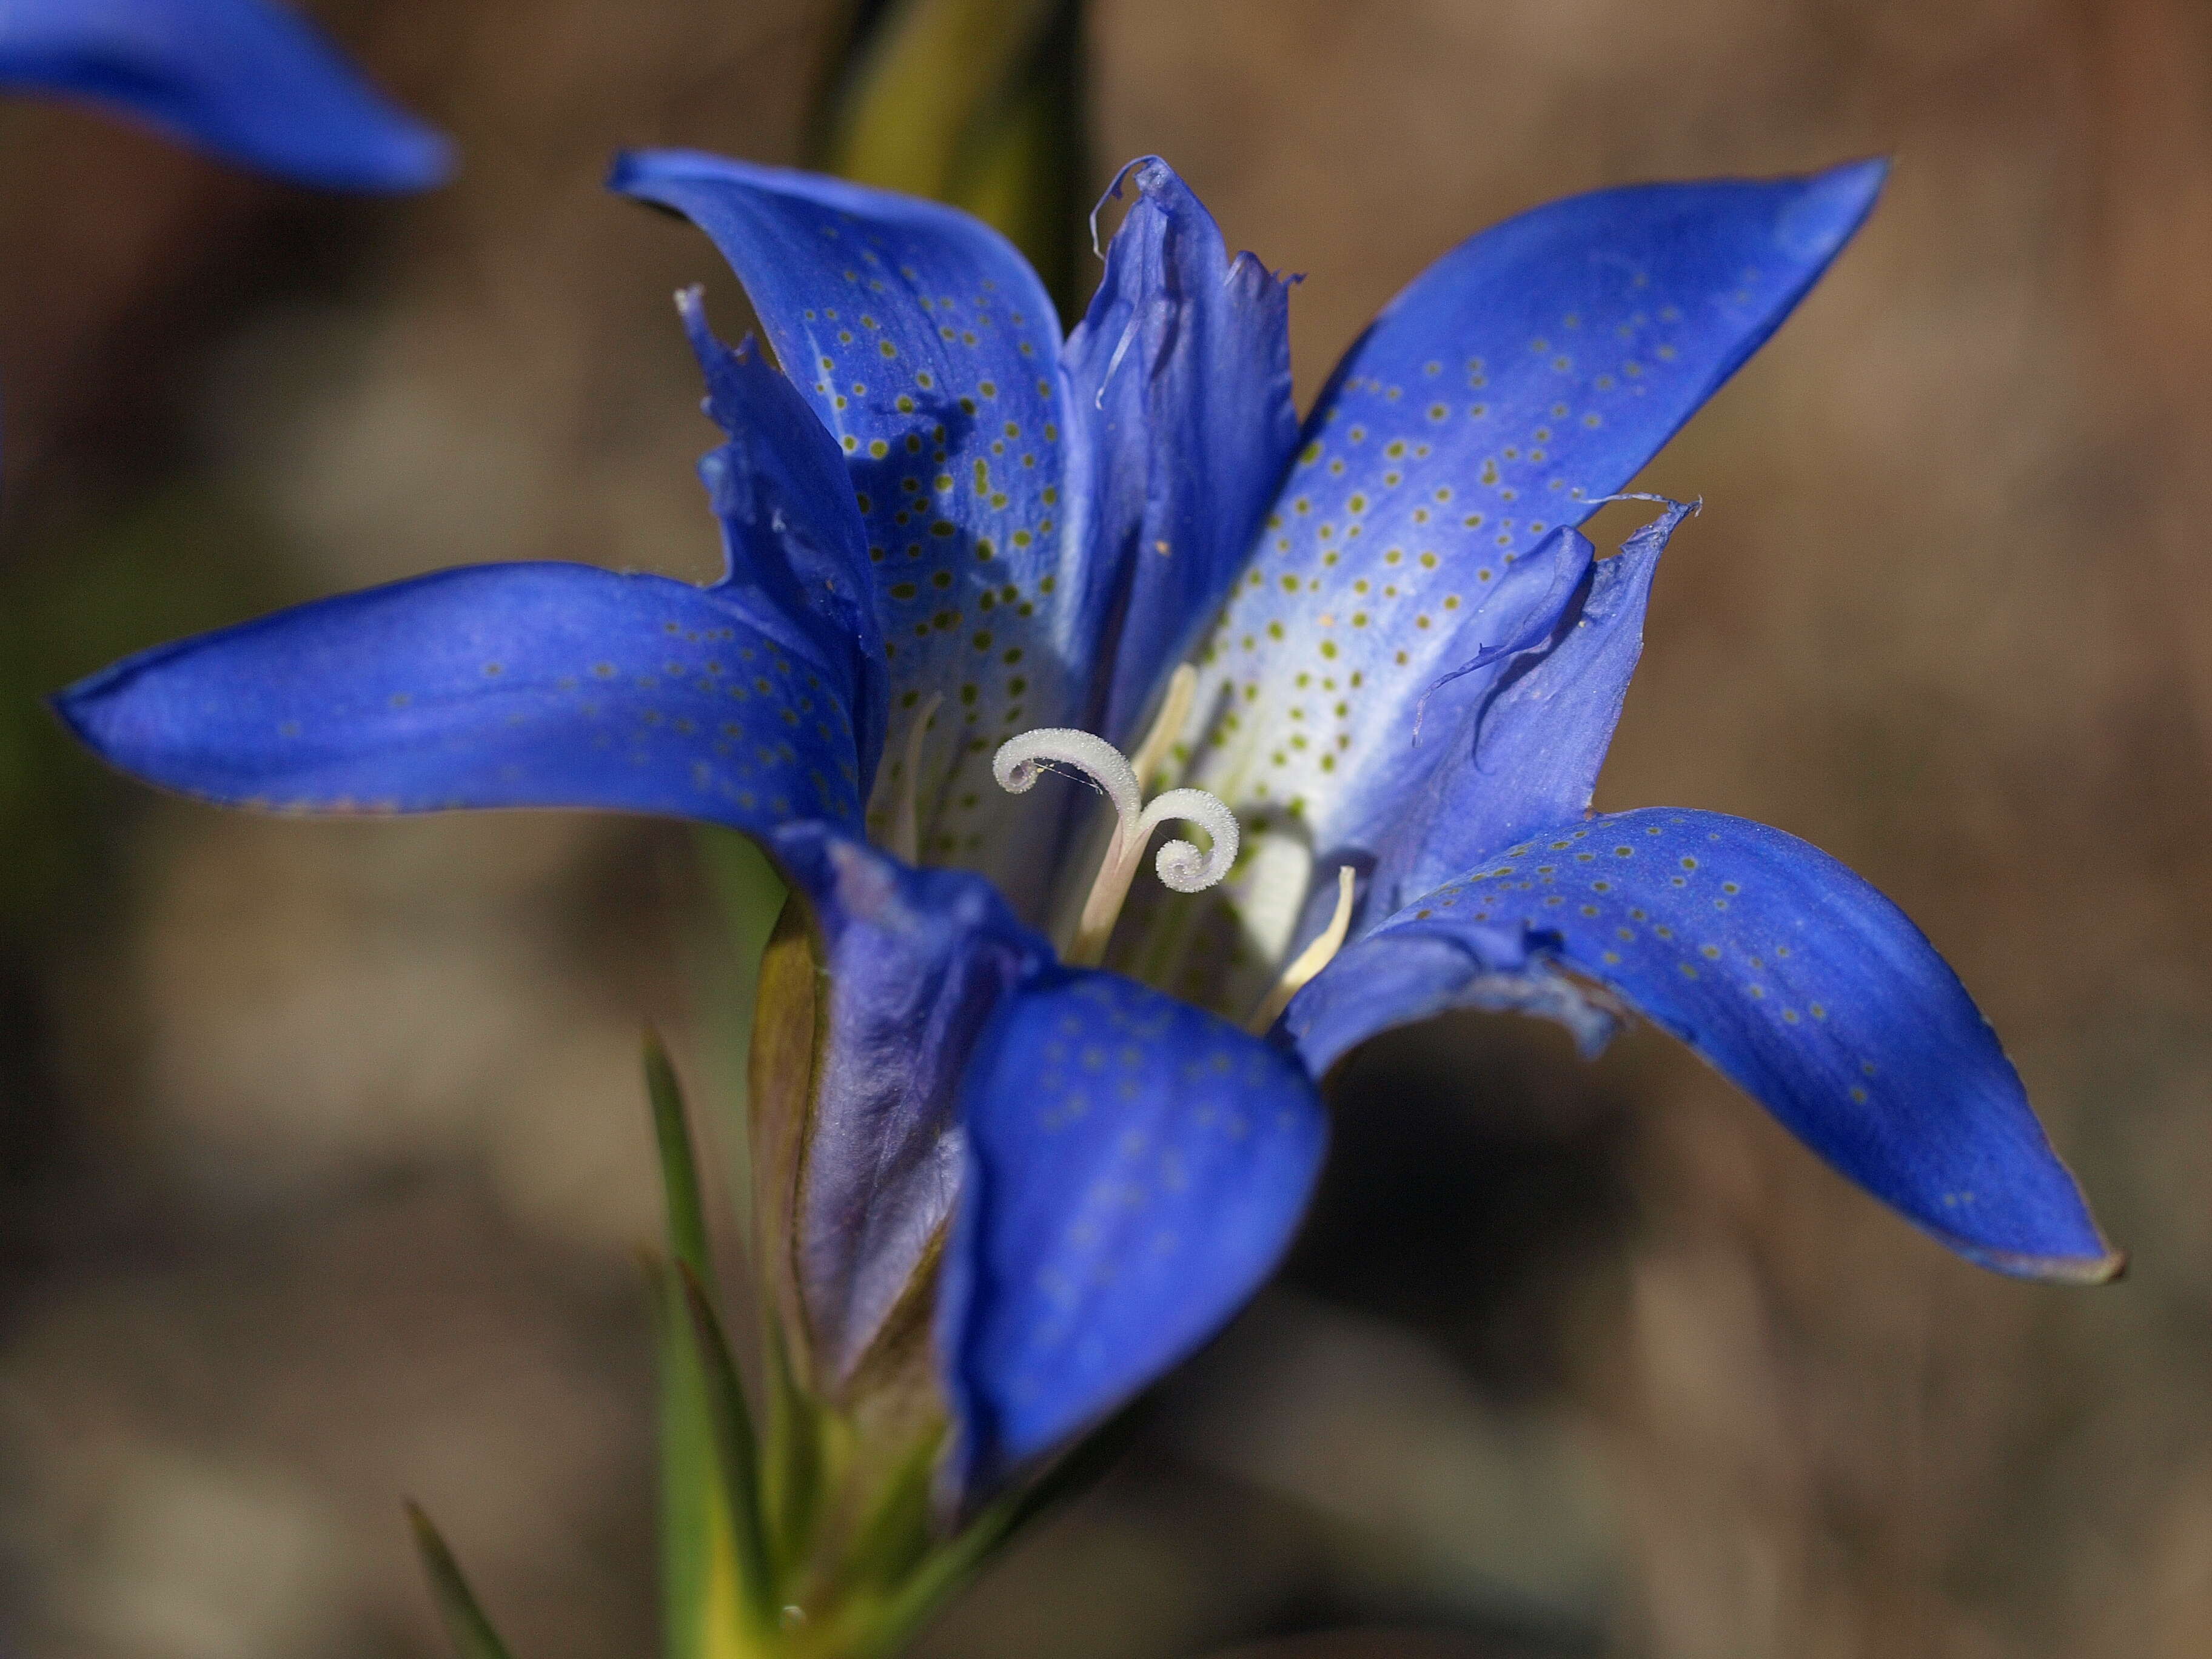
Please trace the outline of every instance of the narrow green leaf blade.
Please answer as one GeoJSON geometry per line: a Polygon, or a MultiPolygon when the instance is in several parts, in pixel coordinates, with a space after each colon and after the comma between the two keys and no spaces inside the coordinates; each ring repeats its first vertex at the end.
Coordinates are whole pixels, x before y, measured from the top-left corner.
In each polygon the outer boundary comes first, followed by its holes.
{"type": "Polygon", "coordinates": [[[650,1260],[659,1360],[659,1556],[664,1659],[714,1659],[719,1585],[735,1577],[728,1521],[723,1511],[719,1463],[702,1374],[680,1279],[666,1261],[656,1256],[650,1260]]]}
{"type": "Polygon", "coordinates": [[[687,1113],[679,1084],[663,1044],[654,1032],[647,1031],[644,1044],[644,1066],[653,1119],[665,1194],[668,1241],[672,1254],[704,1285],[713,1281],[703,1206],[687,1113]]]}
{"type": "Polygon", "coordinates": [[[452,1552],[422,1509],[410,1501],[404,1505],[419,1554],[441,1617],[458,1659],[511,1659],[508,1650],[479,1607],[452,1552]]]}
{"type": "Polygon", "coordinates": [[[721,1325],[697,1277],[679,1263],[683,1295],[704,1388],[706,1414],[712,1429],[738,1573],[741,1603],[761,1631],[775,1629],[780,1601],[764,1522],[759,1447],[744,1388],[721,1325]]]}

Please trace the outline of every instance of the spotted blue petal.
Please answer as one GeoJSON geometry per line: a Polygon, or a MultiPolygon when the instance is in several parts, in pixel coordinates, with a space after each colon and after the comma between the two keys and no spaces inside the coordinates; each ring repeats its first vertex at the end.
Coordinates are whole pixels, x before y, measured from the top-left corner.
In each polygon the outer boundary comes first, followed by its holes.
{"type": "Polygon", "coordinates": [[[465,568],[319,602],[131,656],[59,695],[57,708],[79,737],[110,763],[149,781],[213,802],[299,812],[373,812],[511,806],[599,808],[684,816],[760,833],[797,817],[857,826],[860,811],[848,684],[780,617],[760,615],[732,597],[664,578],[556,562],[465,568]]]}
{"type": "Polygon", "coordinates": [[[816,1361],[833,1392],[857,1371],[939,1247],[960,1189],[963,1157],[957,1107],[961,1076],[984,1024],[1012,988],[1051,957],[1048,945],[1018,924],[988,882],[964,872],[915,870],[819,824],[785,830],[770,843],[781,866],[812,908],[825,972],[818,1067],[804,1154],[793,1173],[792,1249],[816,1361]]]}
{"type": "MultiPolygon", "coordinates": [[[[1573,544],[1556,537],[1623,485],[1786,316],[1863,221],[1884,176],[1881,163],[1863,163],[1805,179],[1634,186],[1556,202],[1478,235],[1439,259],[1385,310],[1346,356],[1304,428],[1305,442],[1269,517],[1253,562],[1206,645],[1189,737],[1199,759],[1190,779],[1313,855],[1364,865],[1398,821],[1417,708],[1447,673],[1512,635],[1534,601],[1506,591],[1532,560],[1545,566],[1534,585],[1548,595],[1573,544]]],[[[1279,957],[1296,932],[1311,861],[1269,854],[1264,830],[1234,899],[1255,958],[1279,957]]]]}
{"type": "Polygon", "coordinates": [[[1659,516],[1631,536],[1616,556],[1591,564],[1584,552],[1577,590],[1539,641],[1439,688],[1425,710],[1425,736],[1406,759],[1396,815],[1379,844],[1368,898],[1367,913],[1377,921],[1516,837],[1567,819],[1587,810],[1642,648],[1642,627],[1652,580],[1670,535],[1692,507],[1671,501],[1659,516]]]}
{"type": "Polygon", "coordinates": [[[2100,1233],[2071,1176],[2052,1152],[1997,1039],[1949,967],[1902,911],[1833,859],[1778,830],[1714,813],[1650,808],[1572,823],[1530,836],[1418,900],[1345,953],[1292,1002],[1284,1028],[1317,1073],[1364,1035],[1459,1000],[1504,1006],[1517,994],[1563,1009],[1575,1000],[1557,965],[1589,977],[1690,1045],[1844,1174],[1972,1260],[2008,1274],[2090,1281],[2111,1278],[2122,1261],[2100,1233]]]}
{"type": "Polygon", "coordinates": [[[1095,549],[1087,563],[1081,625],[1104,642],[1103,701],[1085,726],[1128,744],[1164,672],[1185,655],[1243,567],[1268,500],[1297,446],[1288,333],[1288,287],[1248,252],[1231,258],[1213,218],[1164,161],[1147,156],[1128,165],[1108,194],[1133,185],[1135,197],[1108,252],[1102,284],[1064,351],[1071,395],[1084,420],[1096,508],[1095,549]]]}
{"type": "Polygon", "coordinates": [[[440,184],[451,170],[450,148],[441,136],[377,94],[319,33],[290,9],[261,0],[9,0],[0,7],[0,85],[83,99],[145,122],[175,138],[241,165],[322,187],[379,191],[421,190],[440,184]]]}
{"type": "Polygon", "coordinates": [[[939,1350],[959,1423],[951,1484],[969,1496],[986,1489],[1098,1420],[1209,1338],[1260,1285],[1284,1251],[1309,1196],[1325,1146],[1325,1114],[1297,1061],[1207,1014],[1109,973],[1048,973],[1003,1006],[971,1063],[963,1097],[969,1149],[966,1192],[940,1286],[939,1350]]]}
{"type": "Polygon", "coordinates": [[[749,339],[733,352],[714,337],[706,321],[701,293],[695,288],[677,296],[684,325],[708,383],[704,410],[723,430],[728,441],[702,459],[700,472],[725,538],[725,574],[718,586],[758,614],[779,616],[802,630],[821,659],[838,665],[840,684],[850,684],[861,798],[865,799],[881,756],[888,698],[882,636],[861,525],[837,447],[787,378],[763,361],[749,339]]]}
{"type": "Polygon", "coordinates": [[[1072,719],[1089,681],[1093,640],[1069,623],[1066,604],[1081,587],[1081,537],[1073,534],[1061,450],[1070,422],[1057,365],[1057,317],[1034,272],[1000,234],[957,210],[825,178],[688,152],[646,151],[619,159],[612,187],[682,213],[703,228],[741,278],[782,365],[847,454],[876,573],[892,690],[886,765],[873,823],[884,834],[904,775],[905,735],[932,692],[947,699],[925,743],[916,786],[925,856],[989,870],[1012,895],[1027,895],[1038,879],[1037,862],[998,831],[1022,811],[991,783],[988,753],[1015,731],[1072,719]]]}

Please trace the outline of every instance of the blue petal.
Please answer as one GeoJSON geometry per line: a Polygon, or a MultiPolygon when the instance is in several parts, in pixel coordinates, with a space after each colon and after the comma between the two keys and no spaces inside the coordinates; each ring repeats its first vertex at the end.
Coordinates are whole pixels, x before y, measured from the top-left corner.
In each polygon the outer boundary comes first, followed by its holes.
{"type": "Polygon", "coordinates": [[[1096,1422],[1206,1340],[1262,1283],[1289,1243],[1325,1149],[1325,1115],[1309,1079],[1292,1058],[1195,1009],[1110,974],[1059,970],[1008,1000],[970,1065],[963,1095],[969,1157],[962,1210],[940,1287],[939,1346],[959,1425],[953,1484],[971,1498],[1096,1422]]]}
{"type": "Polygon", "coordinates": [[[777,614],[803,629],[823,659],[839,665],[842,682],[852,685],[861,795],[864,799],[881,754],[888,697],[881,629],[876,612],[865,533],[837,447],[787,378],[764,362],[749,338],[733,353],[714,336],[706,321],[699,289],[679,293],[678,305],[709,389],[704,407],[729,440],[700,463],[702,477],[724,532],[726,571],[718,587],[757,614],[777,614]]]}
{"type": "Polygon", "coordinates": [[[131,657],[61,694],[57,707],[79,737],[110,763],[156,784],[218,803],[301,812],[373,812],[504,806],[599,808],[683,816],[763,833],[794,817],[857,825],[860,809],[849,695],[833,666],[812,659],[799,631],[722,595],[658,576],[545,562],[466,568],[317,603],[131,657]]]}
{"type": "Polygon", "coordinates": [[[1387,916],[1504,843],[1586,811],[1641,651],[1642,627],[1652,579],[1669,536],[1692,506],[1669,503],[1662,515],[1632,535],[1617,557],[1587,564],[1579,586],[1540,641],[1439,688],[1426,708],[1422,742],[1400,763],[1394,820],[1379,846],[1367,906],[1370,917],[1387,916]]]}
{"type": "Polygon", "coordinates": [[[959,1080],[984,1024],[1012,987],[1051,957],[1048,945],[1018,924],[987,881],[963,872],[915,870],[816,824],[787,828],[771,843],[780,864],[811,902],[821,942],[827,1006],[812,1108],[792,1209],[797,1224],[791,1246],[817,1358],[834,1387],[852,1376],[939,1243],[959,1190],[963,1157],[957,1109],[959,1080]]]}
{"type": "Polygon", "coordinates": [[[451,170],[450,146],[436,132],[384,100],[307,21],[283,7],[253,0],[13,0],[0,9],[0,84],[80,97],[132,115],[171,136],[237,163],[318,186],[367,191],[418,191],[441,183],[451,170]]]}
{"type": "Polygon", "coordinates": [[[1124,179],[1133,179],[1137,196],[1110,246],[1102,283],[1064,353],[1071,397],[1085,417],[1098,520],[1081,629],[1111,643],[1103,658],[1103,711],[1085,724],[1118,744],[1129,741],[1163,673],[1186,653],[1242,568],[1268,500],[1297,446],[1288,333],[1288,289],[1249,252],[1231,260],[1213,218],[1165,162],[1151,156],[1130,164],[1109,192],[1118,198],[1124,179]]]}
{"type": "MultiPolygon", "coordinates": [[[[902,787],[905,732],[933,691],[950,700],[924,752],[918,786],[923,850],[933,859],[991,868],[1012,893],[1034,884],[1036,864],[997,833],[1024,810],[990,781],[989,754],[1015,731],[1069,720],[1089,679],[1091,641],[1066,627],[1061,608],[1081,586],[1061,453],[1069,418],[1055,362],[1060,344],[1055,313],[1033,272],[999,234],[957,210],[832,179],[689,152],[650,151],[620,157],[612,187],[685,214],[705,231],[738,273],[784,368],[846,453],[870,544],[890,656],[891,707],[884,782],[902,787]]],[[[879,787],[878,832],[890,823],[890,802],[879,787]]]]}
{"type": "Polygon", "coordinates": [[[1844,1174],[1973,1261],[2009,1274],[2089,1281],[2111,1278],[2123,1260],[2100,1236],[2071,1176],[2054,1155],[1995,1036],[1949,967],[1899,908],[1832,858],[1778,830],[1713,813],[1651,808],[1571,823],[1528,837],[1401,912],[1336,961],[1292,1003],[1284,1026],[1316,1074],[1364,1035],[1461,1001],[1495,1006],[1530,1000],[1555,1012],[1575,1002],[1554,963],[1589,976],[1689,1044],[1844,1174]]]}
{"type": "MultiPolygon", "coordinates": [[[[1364,864],[1397,826],[1411,767],[1415,709],[1446,675],[1483,651],[1508,643],[1571,592],[1588,545],[1559,535],[1623,485],[1794,307],[1869,210],[1884,168],[1867,162],[1804,179],[1645,185],[1553,203],[1477,236],[1441,258],[1385,310],[1345,359],[1304,428],[1305,442],[1263,529],[1254,562],[1205,648],[1191,740],[1200,752],[1189,782],[1222,795],[1242,817],[1295,821],[1297,840],[1322,857],[1364,864]]],[[[1297,898],[1237,898],[1249,934],[1272,945],[1290,943],[1297,898]]]]}

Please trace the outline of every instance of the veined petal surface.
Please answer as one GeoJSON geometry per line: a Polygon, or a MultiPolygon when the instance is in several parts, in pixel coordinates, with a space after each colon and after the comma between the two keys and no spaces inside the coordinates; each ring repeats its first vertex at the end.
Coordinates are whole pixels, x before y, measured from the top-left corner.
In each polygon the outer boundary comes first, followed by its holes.
{"type": "Polygon", "coordinates": [[[1070,392],[1091,453],[1097,531],[1079,625],[1111,645],[1103,654],[1099,711],[1085,724],[1116,744],[1128,744],[1164,673],[1186,653],[1243,568],[1262,514],[1297,444],[1288,332],[1288,288],[1249,252],[1231,258],[1214,219],[1165,161],[1148,156],[1129,165],[1108,193],[1117,198],[1127,180],[1135,197],[1108,251],[1103,283],[1064,351],[1070,392]]]}
{"type": "Polygon", "coordinates": [[[939,1349],[960,1427],[952,1477],[960,1493],[975,1496],[1103,1418],[1206,1340],[1252,1295],[1279,1261],[1300,1218],[1325,1149],[1325,1113],[1297,1060],[1205,1013],[1109,973],[1062,971],[1044,975],[1006,1003],[972,1061],[963,1097],[969,1150],[965,1193],[940,1288],[939,1349]]]}
{"type": "Polygon", "coordinates": [[[79,737],[110,763],[150,782],[220,804],[302,812],[411,811],[472,807],[596,808],[684,816],[762,834],[796,817],[857,827],[860,809],[848,685],[782,619],[750,613],[732,598],[665,578],[558,562],[467,567],[323,601],[131,656],[60,694],[56,706],[79,737]]]}
{"type": "Polygon", "coordinates": [[[772,843],[780,865],[810,902],[823,945],[827,1016],[794,1202],[792,1251],[816,1358],[833,1388],[848,1382],[917,1284],[917,1275],[939,1246],[961,1186],[963,1155],[957,1108],[960,1079],[984,1024],[1013,986],[1051,957],[1048,945],[1018,923],[987,881],[963,871],[916,870],[819,824],[785,830],[772,843]]]}
{"type": "Polygon", "coordinates": [[[379,191],[418,191],[441,183],[452,169],[450,147],[435,131],[385,100],[304,17],[264,0],[7,0],[0,5],[0,84],[85,99],[143,120],[173,137],[241,165],[322,187],[379,191]]]}
{"type": "Polygon", "coordinates": [[[1304,428],[1304,442],[1244,575],[1206,646],[1189,739],[1200,752],[1189,781],[1221,796],[1260,830],[1236,894],[1250,953],[1273,958],[1291,947],[1311,854],[1363,863],[1397,817],[1417,708],[1449,672],[1503,643],[1573,568],[1559,527],[1575,525],[1625,483],[1778,325],[1839,250],[1870,208],[1884,168],[1867,162],[1800,179],[1646,185],[1600,192],[1544,206],[1477,236],[1442,258],[1389,307],[1346,357],[1304,428]],[[1536,599],[1511,591],[1540,555],[1536,599]]]}
{"type": "Polygon", "coordinates": [[[2053,1153],[1994,1034],[1948,964],[1898,907],[1834,860],[1778,830],[1710,812],[1650,808],[1569,823],[1528,836],[1396,914],[1340,957],[1291,1003],[1284,1027],[1317,1073],[1365,1035],[1459,1001],[1506,1006],[1516,979],[1555,1003],[1568,988],[1549,973],[1556,962],[1595,981],[1696,1049],[1841,1172],[1972,1260],[2008,1274],[2092,1281],[2111,1277],[2122,1261],[2100,1236],[2071,1176],[2053,1153]]]}
{"type": "Polygon", "coordinates": [[[825,178],[689,152],[647,151],[619,159],[612,187],[684,214],[708,234],[742,280],[783,367],[844,452],[869,542],[890,675],[890,719],[875,819],[879,835],[891,822],[890,793],[904,787],[905,732],[932,692],[945,693],[915,782],[925,856],[989,870],[1012,895],[1028,896],[1042,872],[994,830],[1021,810],[991,783],[989,752],[1018,730],[1071,719],[1090,678],[1091,640],[1071,626],[1069,596],[1081,592],[1081,546],[1061,451],[1070,423],[1058,367],[1058,319],[1035,274],[998,233],[957,210],[825,178]]]}

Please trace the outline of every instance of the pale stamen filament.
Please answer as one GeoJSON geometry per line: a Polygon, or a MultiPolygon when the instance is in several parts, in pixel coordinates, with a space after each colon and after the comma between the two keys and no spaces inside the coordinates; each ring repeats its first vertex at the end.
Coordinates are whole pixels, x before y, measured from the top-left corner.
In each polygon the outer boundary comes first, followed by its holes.
{"type": "Polygon", "coordinates": [[[1018,735],[1001,745],[993,759],[994,777],[1010,793],[1026,793],[1047,766],[1061,766],[1080,773],[1097,785],[1113,805],[1117,818],[1104,858],[1085,902],[1066,960],[1076,965],[1093,965],[1102,960],[1152,830],[1170,819],[1191,822],[1206,830],[1212,844],[1205,853],[1191,842],[1174,839],[1161,846],[1154,866],[1161,880],[1176,891],[1195,892],[1215,884],[1227,874],[1237,856],[1240,833],[1234,816],[1220,799],[1202,791],[1183,788],[1167,791],[1146,807],[1136,770],[1121,751],[1094,734],[1071,728],[1042,728],[1018,735]]]}
{"type": "Polygon", "coordinates": [[[1333,959],[1341,947],[1347,934],[1352,914],[1355,877],[1352,866],[1339,867],[1337,898],[1330,922],[1285,970],[1278,981],[1247,1023],[1247,1030],[1261,1036],[1270,1030],[1293,997],[1333,959]]]}
{"type": "Polygon", "coordinates": [[[1116,832],[1087,898],[1066,960],[1079,965],[1093,965],[1102,961],[1152,830],[1170,819],[1182,819],[1201,826],[1212,840],[1210,851],[1203,853],[1191,842],[1176,838],[1163,844],[1155,860],[1155,871],[1163,883],[1176,892],[1197,892],[1214,884],[1228,873],[1239,849],[1239,828],[1232,813],[1218,799],[1200,790],[1181,788],[1163,793],[1144,811],[1133,836],[1116,832]]]}
{"type": "Polygon", "coordinates": [[[1160,711],[1132,759],[1132,768],[1141,786],[1148,785],[1158,774],[1185,725],[1195,693],[1198,678],[1195,667],[1187,664],[1178,665],[1171,676],[1160,711]]]}
{"type": "Polygon", "coordinates": [[[942,693],[932,693],[921,708],[907,734],[903,762],[903,774],[896,800],[890,837],[893,854],[911,865],[919,861],[919,823],[918,804],[919,777],[925,734],[943,700],[942,693]]]}

